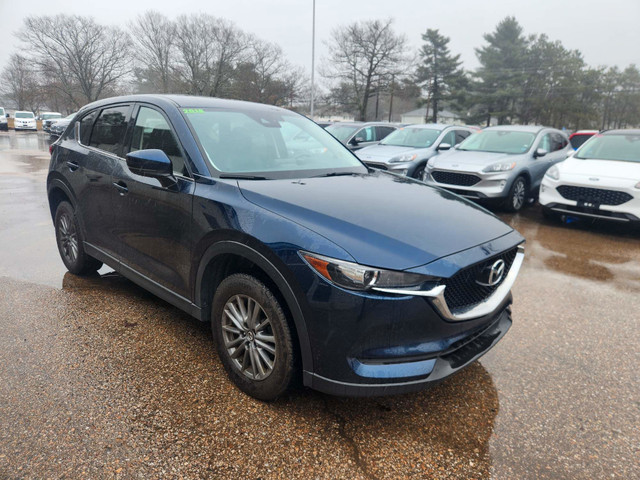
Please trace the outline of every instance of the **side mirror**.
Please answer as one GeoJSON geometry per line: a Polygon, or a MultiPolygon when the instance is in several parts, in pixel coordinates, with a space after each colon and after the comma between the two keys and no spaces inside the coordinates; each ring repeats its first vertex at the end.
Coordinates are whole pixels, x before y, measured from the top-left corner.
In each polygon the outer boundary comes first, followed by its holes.
{"type": "Polygon", "coordinates": [[[445,151],[451,149],[451,145],[447,143],[441,143],[437,148],[438,151],[445,151]]]}
{"type": "Polygon", "coordinates": [[[126,162],[129,169],[132,173],[142,176],[156,178],[160,181],[163,186],[174,183],[173,170],[172,163],[168,156],[161,150],[157,149],[147,149],[130,152],[126,157],[126,162]]]}
{"type": "Polygon", "coordinates": [[[538,148],[534,153],[534,158],[537,158],[545,156],[548,152],[548,151],[542,148],[538,148]]]}

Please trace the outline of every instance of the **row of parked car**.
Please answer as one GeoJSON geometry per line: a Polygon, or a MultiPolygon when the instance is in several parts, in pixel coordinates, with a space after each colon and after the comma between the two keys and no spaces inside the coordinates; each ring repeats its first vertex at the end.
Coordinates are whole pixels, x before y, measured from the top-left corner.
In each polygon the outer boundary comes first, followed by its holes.
{"type": "MultiPolygon", "coordinates": [[[[61,113],[57,112],[43,112],[37,116],[32,111],[16,111],[14,114],[14,130],[24,130],[37,131],[37,121],[42,121],[42,130],[55,136],[59,136],[64,130],[75,113],[63,118],[61,113]],[[62,123],[55,128],[54,125],[66,119],[66,123],[62,123]]],[[[8,131],[8,123],[7,119],[11,116],[6,111],[4,107],[0,107],[0,130],[8,131]]]]}
{"type": "Polygon", "coordinates": [[[432,124],[407,126],[379,123],[335,123],[325,128],[349,148],[368,166],[415,178],[450,191],[488,206],[500,206],[513,213],[539,198],[546,216],[551,218],[572,217],[599,218],[621,222],[640,221],[640,130],[619,130],[600,133],[596,130],[580,130],[568,137],[562,130],[537,126],[498,126],[481,129],[463,126],[432,124]]]}

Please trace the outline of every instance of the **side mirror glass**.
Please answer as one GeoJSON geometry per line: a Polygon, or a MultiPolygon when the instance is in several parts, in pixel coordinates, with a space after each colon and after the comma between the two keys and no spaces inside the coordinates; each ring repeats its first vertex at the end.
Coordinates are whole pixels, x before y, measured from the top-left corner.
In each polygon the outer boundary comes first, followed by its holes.
{"type": "Polygon", "coordinates": [[[451,145],[447,143],[441,143],[437,148],[438,151],[445,151],[451,149],[451,145]]]}
{"type": "Polygon", "coordinates": [[[156,178],[160,180],[173,179],[173,170],[172,163],[168,156],[161,150],[157,149],[147,149],[130,152],[126,157],[126,162],[129,169],[132,173],[142,176],[156,178]]]}
{"type": "Polygon", "coordinates": [[[547,150],[542,148],[538,148],[535,152],[533,157],[537,158],[545,156],[548,152],[547,150]]]}

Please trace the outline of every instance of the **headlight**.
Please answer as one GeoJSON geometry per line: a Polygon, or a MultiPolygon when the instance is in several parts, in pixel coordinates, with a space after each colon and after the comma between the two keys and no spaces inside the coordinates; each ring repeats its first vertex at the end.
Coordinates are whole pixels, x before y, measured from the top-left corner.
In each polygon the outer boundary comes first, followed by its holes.
{"type": "Polygon", "coordinates": [[[423,275],[390,270],[378,269],[319,255],[301,251],[301,255],[308,265],[319,274],[334,284],[348,289],[359,290],[367,290],[377,287],[383,288],[416,287],[426,282],[435,281],[435,278],[423,275]]]}
{"type": "Polygon", "coordinates": [[[404,154],[406,155],[402,155],[395,157],[391,158],[388,163],[396,163],[407,162],[415,160],[417,158],[417,154],[404,154]]]}
{"type": "Polygon", "coordinates": [[[546,176],[554,180],[559,180],[559,176],[560,176],[558,167],[554,165],[555,166],[553,166],[547,170],[545,176],[546,176]]]}
{"type": "Polygon", "coordinates": [[[507,171],[511,170],[516,167],[516,162],[511,162],[513,163],[499,163],[487,166],[482,171],[486,173],[490,173],[507,171]]]}

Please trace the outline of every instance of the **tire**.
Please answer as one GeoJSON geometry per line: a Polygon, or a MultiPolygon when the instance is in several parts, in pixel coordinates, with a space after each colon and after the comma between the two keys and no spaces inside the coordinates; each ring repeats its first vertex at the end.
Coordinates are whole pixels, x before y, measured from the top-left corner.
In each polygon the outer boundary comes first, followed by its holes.
{"type": "Polygon", "coordinates": [[[241,391],[259,400],[268,401],[275,400],[289,388],[294,378],[296,360],[290,327],[281,305],[270,289],[255,277],[245,274],[233,274],[222,281],[215,293],[212,308],[212,320],[211,325],[219,356],[228,375],[232,381],[241,391]]]}
{"type": "Polygon", "coordinates": [[[505,209],[510,212],[517,212],[521,210],[526,203],[528,194],[527,181],[525,177],[519,176],[514,181],[505,200],[504,205],[505,209]]]}
{"type": "Polygon", "coordinates": [[[421,164],[423,165],[418,166],[414,172],[413,173],[412,177],[421,181],[423,181],[423,178],[426,164],[421,164]]]}
{"type": "Polygon", "coordinates": [[[71,204],[67,201],[63,201],[57,206],[54,224],[58,249],[63,262],[70,272],[77,275],[85,275],[96,272],[102,266],[102,262],[88,255],[84,250],[84,239],[77,220],[75,212],[71,204]]]}

